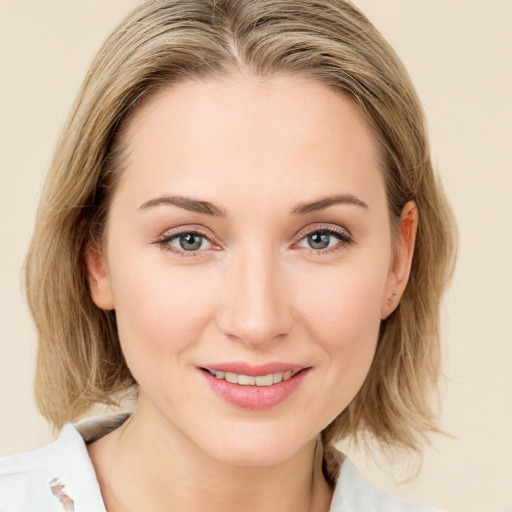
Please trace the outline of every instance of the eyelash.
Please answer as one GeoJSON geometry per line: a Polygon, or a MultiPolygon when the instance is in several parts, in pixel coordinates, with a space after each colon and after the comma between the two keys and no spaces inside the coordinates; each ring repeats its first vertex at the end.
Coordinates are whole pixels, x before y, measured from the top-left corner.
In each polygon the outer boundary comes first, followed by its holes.
{"type": "MultiPolygon", "coordinates": [[[[339,240],[335,246],[323,249],[305,248],[310,255],[319,256],[325,255],[340,250],[345,247],[354,243],[354,240],[347,230],[336,226],[327,225],[323,226],[319,226],[300,232],[298,236],[298,241],[291,245],[296,248],[299,243],[308,237],[314,234],[320,234],[334,237],[339,240]]],[[[181,229],[171,233],[167,233],[153,242],[154,244],[171,253],[181,257],[199,257],[203,255],[206,250],[198,250],[192,251],[180,250],[170,245],[171,241],[187,234],[194,235],[198,235],[206,240],[215,247],[219,245],[212,241],[212,236],[201,230],[196,227],[192,227],[188,229],[181,229]]]]}
{"type": "Polygon", "coordinates": [[[305,248],[311,256],[323,256],[340,250],[354,243],[353,237],[351,235],[347,230],[338,226],[328,225],[321,226],[316,226],[313,228],[309,228],[299,233],[298,237],[299,241],[292,245],[297,246],[301,241],[314,234],[319,234],[331,236],[337,239],[338,243],[331,247],[323,249],[305,248]]]}
{"type": "Polygon", "coordinates": [[[192,226],[188,229],[179,229],[170,233],[168,232],[161,237],[155,240],[154,244],[160,247],[164,250],[181,257],[195,257],[202,256],[205,251],[201,250],[192,251],[180,250],[170,245],[171,241],[187,234],[195,235],[199,235],[213,245],[219,247],[212,240],[213,237],[196,226],[192,226]]]}

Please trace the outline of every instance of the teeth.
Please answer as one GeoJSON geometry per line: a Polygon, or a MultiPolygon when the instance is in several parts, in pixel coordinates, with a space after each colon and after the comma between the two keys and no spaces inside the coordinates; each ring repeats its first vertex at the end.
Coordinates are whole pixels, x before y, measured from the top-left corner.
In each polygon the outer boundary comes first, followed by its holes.
{"type": "Polygon", "coordinates": [[[230,383],[234,383],[234,384],[238,383],[238,375],[234,373],[230,372],[226,372],[225,375],[225,380],[230,383]]]}
{"type": "Polygon", "coordinates": [[[258,386],[262,387],[269,386],[288,380],[293,376],[298,373],[298,371],[294,372],[291,371],[274,373],[261,376],[251,376],[229,372],[225,372],[217,370],[207,370],[210,374],[218,379],[225,380],[230,383],[246,386],[258,386]]]}
{"type": "Polygon", "coordinates": [[[268,374],[270,375],[261,376],[257,376],[255,380],[256,380],[256,385],[259,386],[269,386],[273,384],[273,374],[268,374]]]}
{"type": "Polygon", "coordinates": [[[243,385],[256,385],[257,381],[259,386],[260,385],[259,381],[260,377],[249,376],[245,375],[238,375],[238,379],[237,383],[243,385]]]}

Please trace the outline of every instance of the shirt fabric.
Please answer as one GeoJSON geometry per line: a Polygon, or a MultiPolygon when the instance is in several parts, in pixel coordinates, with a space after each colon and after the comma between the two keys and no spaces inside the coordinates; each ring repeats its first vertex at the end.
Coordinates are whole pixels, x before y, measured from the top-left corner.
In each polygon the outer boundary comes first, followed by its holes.
{"type": "MultiPolygon", "coordinates": [[[[85,444],[98,437],[98,432],[104,434],[124,421],[126,416],[122,419],[89,418],[78,423],[65,425],[56,441],[39,449],[9,456],[0,460],[0,512],[106,512],[99,486],[92,463],[85,444]]],[[[342,456],[341,467],[329,512],[441,512],[439,509],[393,497],[362,478],[356,468],[346,457],[342,456]]]]}

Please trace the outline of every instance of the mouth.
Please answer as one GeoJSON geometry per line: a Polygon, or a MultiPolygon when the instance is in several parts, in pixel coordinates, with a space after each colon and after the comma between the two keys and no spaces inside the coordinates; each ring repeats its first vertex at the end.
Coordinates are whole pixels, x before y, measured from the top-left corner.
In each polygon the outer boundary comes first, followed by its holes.
{"type": "Polygon", "coordinates": [[[304,369],[292,371],[269,373],[265,375],[246,375],[233,372],[203,368],[201,369],[217,379],[225,381],[232,384],[237,384],[243,386],[250,386],[267,387],[285,381],[287,381],[304,369]]]}
{"type": "Polygon", "coordinates": [[[216,395],[231,405],[239,408],[257,410],[267,409],[277,405],[295,394],[312,369],[312,367],[275,363],[259,366],[254,366],[243,363],[234,363],[230,364],[210,365],[198,368],[204,376],[209,386],[216,395]]]}

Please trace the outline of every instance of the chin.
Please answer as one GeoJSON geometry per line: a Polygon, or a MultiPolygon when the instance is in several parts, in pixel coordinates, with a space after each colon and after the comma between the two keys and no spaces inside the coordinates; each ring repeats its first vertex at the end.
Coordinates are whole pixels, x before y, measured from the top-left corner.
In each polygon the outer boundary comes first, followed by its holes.
{"type": "Polygon", "coordinates": [[[269,467],[281,464],[289,460],[299,453],[308,443],[315,443],[315,436],[301,438],[295,435],[291,436],[288,428],[284,431],[274,428],[270,428],[266,425],[258,425],[262,428],[244,428],[243,423],[223,435],[213,436],[200,448],[214,459],[230,465],[244,467],[269,467]],[[211,439],[218,439],[217,443],[211,445],[211,439]]]}

